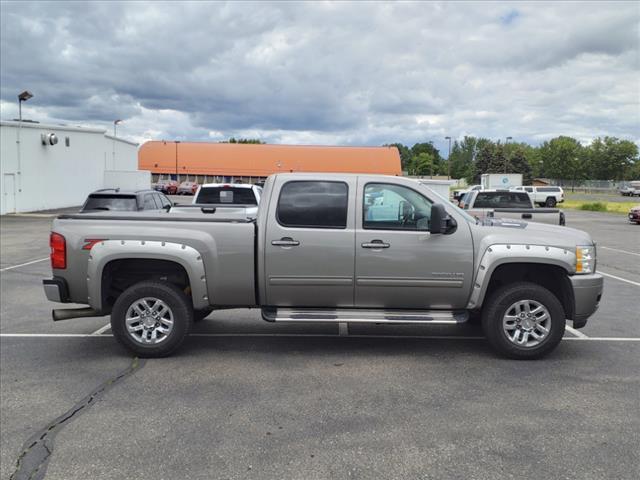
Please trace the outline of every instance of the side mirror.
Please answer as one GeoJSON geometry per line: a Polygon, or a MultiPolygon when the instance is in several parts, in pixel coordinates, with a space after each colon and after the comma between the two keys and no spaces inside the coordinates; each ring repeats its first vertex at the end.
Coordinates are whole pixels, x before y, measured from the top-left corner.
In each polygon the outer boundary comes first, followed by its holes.
{"type": "Polygon", "coordinates": [[[454,232],[457,226],[457,223],[452,217],[448,215],[443,205],[441,204],[433,204],[431,208],[430,221],[430,228],[429,230],[431,234],[449,234],[454,232]]]}

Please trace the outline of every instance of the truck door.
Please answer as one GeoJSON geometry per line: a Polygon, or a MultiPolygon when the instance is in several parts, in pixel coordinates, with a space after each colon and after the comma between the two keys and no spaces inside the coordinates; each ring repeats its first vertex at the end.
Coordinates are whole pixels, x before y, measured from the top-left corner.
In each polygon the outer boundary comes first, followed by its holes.
{"type": "Polygon", "coordinates": [[[265,254],[265,268],[266,304],[273,306],[346,307],[353,306],[354,288],[354,258],[356,177],[331,180],[293,180],[289,177],[279,178],[276,182],[272,196],[276,201],[270,201],[264,250],[265,254]]]}
{"type": "Polygon", "coordinates": [[[435,202],[444,203],[440,198],[429,199],[419,185],[412,186],[408,183],[386,183],[375,177],[359,177],[356,216],[355,263],[355,306],[377,308],[438,309],[465,308],[471,288],[473,269],[473,245],[470,231],[466,222],[460,218],[456,232],[449,234],[429,234],[430,206],[435,202]]]}

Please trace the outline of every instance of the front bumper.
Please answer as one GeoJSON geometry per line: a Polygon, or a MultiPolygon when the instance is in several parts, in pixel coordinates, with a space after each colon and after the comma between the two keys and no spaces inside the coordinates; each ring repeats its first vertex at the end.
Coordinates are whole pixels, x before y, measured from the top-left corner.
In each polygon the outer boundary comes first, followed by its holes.
{"type": "Polygon", "coordinates": [[[587,275],[576,275],[569,277],[572,285],[574,296],[574,313],[573,324],[574,328],[580,328],[586,325],[587,319],[598,309],[602,294],[604,281],[603,276],[597,273],[587,275]]]}
{"type": "Polygon", "coordinates": [[[43,279],[43,286],[47,300],[62,303],[69,303],[69,293],[66,281],[64,279],[57,277],[52,278],[54,279],[43,279]]]}

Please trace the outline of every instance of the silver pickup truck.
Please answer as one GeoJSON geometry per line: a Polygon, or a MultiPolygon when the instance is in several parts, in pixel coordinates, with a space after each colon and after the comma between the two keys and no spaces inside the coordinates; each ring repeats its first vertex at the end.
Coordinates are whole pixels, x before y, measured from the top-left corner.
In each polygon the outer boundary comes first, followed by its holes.
{"type": "Polygon", "coordinates": [[[558,225],[566,225],[566,220],[564,212],[555,208],[535,208],[528,193],[521,191],[499,190],[472,191],[466,194],[462,200],[463,209],[471,215],[480,220],[492,218],[523,220],[530,222],[547,223],[558,225]]]}
{"type": "Polygon", "coordinates": [[[402,177],[330,174],[278,174],[267,179],[256,219],[222,219],[199,212],[75,215],[62,215],[54,221],[50,239],[53,278],[44,280],[45,293],[51,301],[87,304],[86,308],[53,310],[53,320],[110,315],[113,334],[120,343],[140,356],[166,356],[178,348],[188,334],[194,321],[207,316],[213,309],[259,307],[268,322],[357,322],[411,324],[459,324],[480,315],[485,335],[497,352],[512,358],[539,358],[554,349],[562,338],[567,318],[579,329],[597,309],[603,289],[603,277],[596,273],[596,247],[587,233],[569,228],[522,222],[514,226],[483,225],[426,186],[402,177]]]}

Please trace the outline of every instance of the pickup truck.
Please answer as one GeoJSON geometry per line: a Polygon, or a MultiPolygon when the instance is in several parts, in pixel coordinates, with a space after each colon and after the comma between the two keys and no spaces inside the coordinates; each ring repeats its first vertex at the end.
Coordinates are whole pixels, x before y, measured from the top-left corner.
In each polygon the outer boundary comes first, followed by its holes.
{"type": "Polygon", "coordinates": [[[534,203],[542,207],[554,208],[559,203],[564,203],[564,192],[562,188],[557,186],[518,186],[516,187],[511,187],[510,190],[515,191],[523,191],[528,193],[534,203]]]}
{"type": "Polygon", "coordinates": [[[563,338],[566,319],[572,320],[574,328],[582,328],[600,304],[604,278],[596,272],[596,247],[588,234],[569,228],[523,222],[515,226],[484,225],[427,187],[409,178],[369,175],[286,173],[268,177],[256,219],[221,219],[198,212],[121,214],[102,212],[92,215],[62,215],[54,220],[50,238],[53,278],[42,281],[48,300],[86,304],[82,309],[53,309],[53,320],[110,315],[114,337],[136,355],[148,357],[168,356],[179,347],[195,322],[215,309],[260,307],[264,320],[271,322],[397,323],[402,324],[457,325],[480,316],[485,336],[496,351],[505,356],[520,359],[539,358],[553,350],[563,338]]]}
{"type": "Polygon", "coordinates": [[[535,208],[529,195],[525,192],[504,190],[485,190],[469,192],[464,198],[462,209],[479,220],[489,218],[515,219],[541,223],[548,223],[562,226],[566,224],[565,214],[561,210],[553,208],[535,208]]]}

